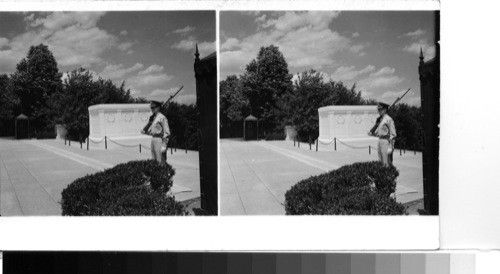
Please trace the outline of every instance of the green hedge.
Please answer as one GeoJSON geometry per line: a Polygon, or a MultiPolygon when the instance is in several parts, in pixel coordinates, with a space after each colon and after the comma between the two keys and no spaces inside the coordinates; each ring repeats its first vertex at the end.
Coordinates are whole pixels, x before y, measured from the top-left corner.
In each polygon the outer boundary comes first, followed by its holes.
{"type": "Polygon", "coordinates": [[[306,179],[299,182],[286,192],[285,197],[285,207],[287,215],[399,215],[406,214],[406,208],[389,196],[396,191],[396,179],[399,174],[398,170],[392,166],[385,166],[381,162],[375,161],[373,162],[363,162],[344,166],[336,170],[306,179]]]}
{"type": "Polygon", "coordinates": [[[136,215],[187,215],[184,207],[171,196],[167,194],[172,185],[172,178],[176,171],[168,164],[164,166],[153,160],[145,160],[143,161],[133,161],[115,166],[109,169],[77,179],[62,191],[62,214],[74,216],[103,216],[136,215]]]}

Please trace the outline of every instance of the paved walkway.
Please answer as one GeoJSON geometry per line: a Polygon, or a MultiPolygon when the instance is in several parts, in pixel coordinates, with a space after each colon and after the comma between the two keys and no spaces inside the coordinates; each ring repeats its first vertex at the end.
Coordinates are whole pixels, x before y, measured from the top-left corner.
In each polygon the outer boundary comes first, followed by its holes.
{"type": "MultiPolygon", "coordinates": [[[[320,146],[316,153],[314,145],[310,151],[308,144],[302,143],[300,148],[294,146],[292,141],[254,141],[248,142],[232,139],[222,139],[220,153],[220,209],[221,215],[284,215],[285,192],[300,180],[332,170],[344,165],[356,162],[377,160],[377,152],[372,150],[370,155],[368,149],[354,149],[338,144],[336,152],[332,146],[320,146]]],[[[394,153],[395,166],[399,169],[400,173],[396,194],[396,199],[400,202],[405,203],[415,201],[423,198],[422,154],[408,151],[400,156],[399,150],[394,153]]]]}
{"type": "MultiPolygon", "coordinates": [[[[63,140],[15,140],[2,138],[0,142],[0,212],[1,216],[40,215],[61,215],[61,208],[59,203],[61,199],[61,191],[69,184],[80,177],[133,160],[149,159],[151,154],[148,150],[143,149],[141,154],[137,149],[116,147],[109,149],[81,149],[78,143],[72,143],[71,147],[65,146],[63,140]]],[[[200,197],[198,157],[198,152],[179,150],[171,154],[169,149],[168,156],[168,161],[176,170],[173,189],[176,199],[180,201],[200,197]]]]}

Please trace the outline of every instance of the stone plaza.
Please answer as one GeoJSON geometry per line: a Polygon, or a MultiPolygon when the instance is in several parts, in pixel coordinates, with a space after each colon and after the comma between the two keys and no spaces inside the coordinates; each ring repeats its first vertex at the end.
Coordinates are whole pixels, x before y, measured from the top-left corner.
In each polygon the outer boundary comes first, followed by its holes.
{"type": "MultiPolygon", "coordinates": [[[[301,180],[333,170],[345,165],[360,162],[377,160],[377,152],[368,148],[356,149],[352,147],[361,147],[359,142],[345,140],[343,144],[338,142],[335,148],[333,143],[326,145],[319,143],[317,152],[314,144],[310,148],[307,143],[301,143],[300,147],[292,141],[254,141],[246,142],[239,139],[222,139],[220,155],[220,209],[221,215],[285,215],[285,209],[284,204],[286,191],[301,180]]],[[[422,201],[423,195],[422,153],[410,151],[404,152],[397,150],[394,154],[394,164],[398,169],[400,174],[397,180],[396,201],[408,205],[422,201]]]]}
{"type": "MultiPolygon", "coordinates": [[[[36,216],[43,215],[48,216],[61,215],[61,192],[65,187],[76,179],[132,160],[142,160],[151,158],[151,153],[146,147],[140,152],[138,147],[124,147],[116,144],[105,149],[103,143],[92,145],[88,151],[85,145],[77,142],[71,142],[71,146],[62,139],[36,140],[17,140],[5,138],[0,138],[0,215],[5,216],[36,216]]],[[[177,201],[188,201],[200,197],[200,186],[198,157],[198,151],[168,150],[167,161],[177,171],[173,179],[174,184],[172,191],[177,201]]]]}

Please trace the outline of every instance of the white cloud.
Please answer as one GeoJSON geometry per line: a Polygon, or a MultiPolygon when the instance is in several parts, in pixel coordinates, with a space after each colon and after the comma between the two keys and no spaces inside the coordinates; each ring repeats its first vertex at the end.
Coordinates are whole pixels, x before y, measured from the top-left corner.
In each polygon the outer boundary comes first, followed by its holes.
{"type": "MultiPolygon", "coordinates": [[[[163,101],[167,100],[169,97],[179,90],[179,87],[172,87],[174,88],[164,89],[156,89],[152,91],[149,95],[146,95],[146,97],[163,101]]],[[[183,94],[183,92],[182,92],[176,96],[173,100],[174,101],[181,104],[191,104],[196,103],[196,95],[192,94],[183,94]]]]}
{"type": "Polygon", "coordinates": [[[124,42],[118,45],[118,49],[120,49],[122,51],[126,51],[135,43],[131,42],[124,42]]]}
{"type": "Polygon", "coordinates": [[[304,26],[308,26],[316,30],[322,30],[328,27],[331,21],[341,13],[339,12],[309,11],[311,12],[287,12],[282,15],[276,19],[270,19],[266,21],[262,26],[266,28],[273,26],[277,31],[287,32],[304,26]]]}
{"type": "Polygon", "coordinates": [[[366,99],[372,98],[372,97],[374,93],[370,91],[364,90],[359,90],[358,88],[358,91],[361,91],[361,96],[366,99]]]}
{"type": "Polygon", "coordinates": [[[388,75],[394,74],[395,70],[394,68],[388,67],[387,66],[380,69],[376,72],[370,74],[371,77],[383,76],[388,75]]]}
{"type": "Polygon", "coordinates": [[[396,85],[401,84],[404,80],[404,78],[400,77],[395,74],[395,69],[390,67],[383,67],[377,71],[372,73],[366,78],[363,79],[358,82],[358,85],[361,90],[365,90],[370,92],[374,92],[380,89],[394,89],[396,85]]]}
{"type": "Polygon", "coordinates": [[[129,84],[133,87],[155,86],[160,86],[165,84],[173,78],[173,76],[170,76],[166,74],[161,73],[161,74],[140,75],[136,76],[135,76],[129,80],[129,84]]]}
{"type": "Polygon", "coordinates": [[[128,34],[128,31],[127,30],[123,30],[120,32],[120,36],[121,34],[123,36],[128,34]]]}
{"type": "Polygon", "coordinates": [[[16,67],[16,64],[24,57],[23,54],[19,54],[19,52],[15,52],[9,49],[10,50],[0,50],[0,74],[8,74],[14,72],[16,67]]]}
{"type": "Polygon", "coordinates": [[[239,44],[239,40],[235,38],[228,38],[221,46],[221,50],[230,50],[238,46],[239,44]]]}
{"type": "Polygon", "coordinates": [[[185,105],[195,104],[197,99],[195,94],[184,94],[184,95],[176,96],[174,100],[180,104],[187,104],[185,105]]]}
{"type": "MultiPolygon", "coordinates": [[[[180,41],[172,45],[171,48],[172,48],[184,51],[190,51],[194,53],[197,41],[195,37],[191,36],[186,39],[180,41]]],[[[210,54],[215,51],[215,42],[211,42],[203,41],[202,42],[198,42],[198,47],[201,59],[202,58],[210,54]]]]}
{"type": "MultiPolygon", "coordinates": [[[[383,99],[389,99],[393,101],[395,101],[397,98],[402,96],[408,90],[402,90],[400,91],[395,92],[393,91],[388,91],[384,92],[380,98],[383,99]]],[[[411,90],[403,97],[406,99],[416,94],[411,90]]]]}
{"type": "Polygon", "coordinates": [[[427,33],[425,32],[427,31],[425,31],[421,29],[417,29],[417,30],[403,34],[403,36],[415,38],[419,37],[427,33]]]}
{"type": "Polygon", "coordinates": [[[357,32],[353,33],[351,36],[354,38],[356,38],[360,36],[361,35],[357,32]]]}
{"type": "Polygon", "coordinates": [[[164,73],[164,67],[155,64],[150,66],[144,70],[138,72],[137,75],[130,77],[126,80],[126,86],[132,90],[137,90],[141,91],[146,90],[163,90],[163,89],[173,77],[173,76],[164,73]]]}
{"type": "Polygon", "coordinates": [[[105,79],[119,80],[123,80],[123,79],[125,75],[139,70],[143,68],[145,66],[141,63],[137,63],[131,67],[127,68],[124,68],[123,64],[115,65],[110,65],[106,66],[100,74],[101,77],[105,79]]]}
{"type": "Polygon", "coordinates": [[[330,76],[334,81],[345,81],[352,80],[359,76],[364,74],[369,73],[375,70],[375,66],[369,65],[364,68],[360,70],[355,70],[355,66],[347,66],[349,67],[344,66],[337,68],[334,73],[330,76]]]}
{"type": "Polygon", "coordinates": [[[415,96],[417,97],[405,98],[405,100],[401,100],[405,103],[409,105],[417,106],[421,106],[421,97],[419,96],[415,96]]]}
{"type": "Polygon", "coordinates": [[[260,23],[264,23],[266,20],[266,16],[267,15],[263,14],[261,16],[256,18],[255,21],[255,22],[260,23]]]}
{"type": "Polygon", "coordinates": [[[30,47],[42,43],[47,45],[54,55],[57,61],[60,66],[74,66],[89,67],[94,64],[103,62],[102,56],[106,51],[118,48],[129,48],[126,41],[119,45],[117,36],[111,34],[104,30],[97,27],[97,23],[105,13],[103,12],[55,12],[49,13],[32,14],[25,16],[24,21],[27,22],[27,28],[25,32],[10,39],[4,47],[9,49],[3,50],[0,46],[0,70],[7,72],[13,72],[15,69],[15,64],[25,57],[30,47]]]}
{"type": "Polygon", "coordinates": [[[180,87],[173,87],[175,88],[166,89],[168,90],[162,89],[155,89],[155,90],[151,92],[150,96],[153,97],[168,97],[174,94],[179,88],[180,87]]]}
{"type": "Polygon", "coordinates": [[[25,17],[23,20],[25,22],[32,22],[34,20],[35,14],[31,13],[33,14],[29,14],[31,15],[25,17]]]}
{"type": "Polygon", "coordinates": [[[186,35],[186,34],[191,32],[195,30],[195,28],[191,26],[190,27],[189,25],[181,29],[177,29],[172,32],[174,33],[181,34],[186,35]]]}
{"type": "Polygon", "coordinates": [[[312,11],[310,12],[280,12],[276,17],[265,20],[262,19],[256,20],[259,31],[240,40],[234,37],[228,37],[222,41],[221,50],[221,71],[223,76],[241,72],[242,68],[253,59],[257,56],[258,51],[260,47],[272,45],[278,46],[284,55],[290,67],[297,68],[311,68],[319,70],[326,66],[334,65],[334,57],[342,50],[349,49],[351,42],[349,38],[343,36],[329,28],[330,23],[340,14],[336,12],[312,11]]]}
{"type": "Polygon", "coordinates": [[[165,67],[155,64],[148,67],[148,68],[144,70],[139,72],[138,75],[145,75],[159,73],[163,72],[164,68],[165,67]]]}
{"type": "Polygon", "coordinates": [[[364,44],[358,44],[352,45],[349,49],[350,51],[359,55],[360,56],[364,56],[365,54],[365,52],[363,52],[363,48],[364,49],[370,44],[366,43],[364,44]]]}
{"type": "Polygon", "coordinates": [[[6,38],[2,37],[0,37],[0,49],[5,46],[8,46],[9,42],[10,41],[6,38]]]}
{"type": "Polygon", "coordinates": [[[436,50],[434,45],[429,45],[426,40],[422,39],[418,41],[404,47],[403,50],[404,51],[414,54],[420,54],[420,48],[423,51],[425,60],[428,60],[434,58],[436,53],[436,50]]]}
{"type": "MultiPolygon", "coordinates": [[[[41,17],[34,20],[31,18],[33,20],[27,20],[31,21],[30,26],[35,27],[42,26],[46,29],[51,30],[58,30],[68,26],[76,25],[84,29],[95,27],[102,16],[104,16],[105,12],[55,12],[45,17],[41,17]]],[[[33,14],[29,15],[33,17],[33,14]]]]}

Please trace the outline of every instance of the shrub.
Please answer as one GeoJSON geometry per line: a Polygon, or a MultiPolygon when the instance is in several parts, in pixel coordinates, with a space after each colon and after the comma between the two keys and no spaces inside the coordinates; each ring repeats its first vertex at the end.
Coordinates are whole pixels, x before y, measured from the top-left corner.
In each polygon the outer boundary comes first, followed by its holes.
{"type": "Polygon", "coordinates": [[[396,179],[399,174],[398,170],[392,166],[386,166],[380,162],[368,162],[358,163],[344,166],[336,170],[332,171],[300,181],[285,193],[285,207],[287,215],[303,215],[307,214],[318,215],[399,215],[406,214],[406,208],[389,196],[396,191],[396,179]]]}
{"type": "Polygon", "coordinates": [[[143,161],[133,161],[115,166],[109,169],[77,179],[62,191],[62,214],[76,216],[143,215],[187,215],[184,207],[172,197],[168,193],[172,185],[172,178],[176,171],[168,164],[164,166],[153,160],[145,160],[143,161]]]}

